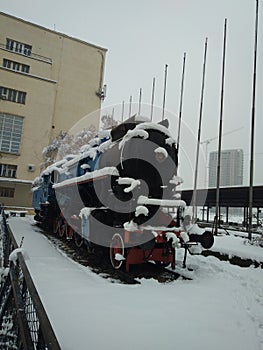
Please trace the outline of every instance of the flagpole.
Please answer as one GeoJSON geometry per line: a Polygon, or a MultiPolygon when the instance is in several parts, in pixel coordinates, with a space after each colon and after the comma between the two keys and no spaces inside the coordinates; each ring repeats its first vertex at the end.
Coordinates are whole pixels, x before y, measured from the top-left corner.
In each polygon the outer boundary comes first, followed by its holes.
{"type": "Polygon", "coordinates": [[[222,69],[221,90],[220,112],[219,131],[218,149],[217,156],[217,176],[216,197],[216,204],[215,225],[215,230],[214,234],[217,235],[218,233],[219,220],[220,198],[220,181],[221,159],[221,154],[222,138],[223,118],[224,96],[224,92],[225,70],[225,66],[226,50],[226,46],[227,24],[227,19],[225,19],[224,26],[224,30],[223,51],[222,69]]]}
{"type": "Polygon", "coordinates": [[[184,53],[183,60],[183,67],[182,71],[181,88],[180,98],[179,113],[179,119],[178,128],[177,145],[177,150],[179,150],[180,137],[181,129],[182,111],[183,100],[184,84],[185,69],[186,53],[184,53]]]}
{"type": "Polygon", "coordinates": [[[167,80],[167,74],[168,66],[169,65],[165,64],[165,68],[164,81],[164,86],[163,101],[162,117],[162,121],[164,119],[165,109],[166,94],[167,80]]]}
{"type": "Polygon", "coordinates": [[[250,157],[250,171],[249,194],[249,203],[248,226],[248,239],[250,239],[251,241],[252,235],[252,227],[253,205],[253,188],[254,166],[254,144],[255,122],[255,111],[256,89],[256,84],[257,62],[257,48],[258,26],[258,10],[259,4],[258,0],[256,0],[256,8],[255,27],[255,31],[254,52],[254,56],[253,79],[253,83],[252,102],[251,125],[251,134],[250,157]]]}
{"type": "Polygon", "coordinates": [[[206,64],[207,50],[208,38],[206,38],[205,43],[204,55],[203,66],[202,82],[201,91],[200,107],[199,120],[198,134],[197,143],[196,155],[195,170],[194,179],[193,200],[193,222],[195,222],[197,218],[197,181],[198,173],[199,153],[201,134],[202,116],[203,108],[204,90],[205,78],[206,64]]]}

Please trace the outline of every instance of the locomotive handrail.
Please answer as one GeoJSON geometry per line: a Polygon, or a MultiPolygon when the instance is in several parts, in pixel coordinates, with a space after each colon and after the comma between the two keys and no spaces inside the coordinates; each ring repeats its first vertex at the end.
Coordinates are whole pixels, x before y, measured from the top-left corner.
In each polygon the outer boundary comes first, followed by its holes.
{"type": "Polygon", "coordinates": [[[61,350],[60,346],[37,291],[29,272],[22,253],[18,250],[16,261],[9,261],[10,252],[19,247],[8,224],[3,210],[2,213],[2,223],[1,234],[3,250],[3,268],[9,272],[5,279],[1,284],[0,295],[0,345],[13,344],[11,348],[25,350],[38,350],[42,349],[49,350],[61,350]]]}

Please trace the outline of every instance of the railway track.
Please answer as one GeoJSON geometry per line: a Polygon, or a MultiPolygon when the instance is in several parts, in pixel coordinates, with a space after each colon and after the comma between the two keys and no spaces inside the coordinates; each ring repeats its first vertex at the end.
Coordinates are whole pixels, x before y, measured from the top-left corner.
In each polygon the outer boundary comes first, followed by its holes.
{"type": "Polygon", "coordinates": [[[214,251],[208,251],[210,250],[202,252],[202,255],[206,257],[209,256],[213,256],[220,260],[221,261],[227,261],[232,264],[237,266],[246,268],[247,267],[252,267],[259,268],[263,269],[263,262],[258,261],[248,258],[242,258],[238,256],[230,254],[225,254],[220,252],[214,251]]]}
{"type": "Polygon", "coordinates": [[[145,264],[133,265],[130,272],[128,273],[120,269],[114,269],[110,263],[109,259],[105,259],[105,256],[108,256],[108,248],[95,246],[92,252],[89,252],[86,245],[83,246],[77,249],[73,240],[67,240],[45,231],[42,231],[39,227],[39,231],[45,235],[52,245],[64,255],[83,266],[88,267],[95,273],[99,274],[102,277],[111,280],[113,283],[118,282],[126,284],[140,284],[140,279],[145,278],[152,278],[161,283],[166,283],[174,281],[179,278],[186,279],[192,279],[176,272],[150,262],[146,262],[145,264]]]}

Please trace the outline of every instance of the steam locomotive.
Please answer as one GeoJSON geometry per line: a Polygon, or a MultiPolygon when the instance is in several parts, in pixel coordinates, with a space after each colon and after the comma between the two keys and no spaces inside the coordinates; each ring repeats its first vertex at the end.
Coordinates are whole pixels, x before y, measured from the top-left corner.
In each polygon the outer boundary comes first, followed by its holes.
{"type": "Polygon", "coordinates": [[[159,123],[152,123],[141,117],[135,116],[107,132],[99,133],[98,137],[90,141],[81,151],[78,155],[70,155],[46,168],[34,182],[33,189],[33,206],[35,210],[35,221],[59,236],[74,240],[78,248],[86,244],[90,254],[97,245],[107,247],[108,255],[105,259],[109,259],[115,269],[125,268],[128,272],[131,265],[152,261],[160,265],[175,268],[176,256],[176,248],[183,247],[191,252],[199,248],[209,249],[213,244],[213,235],[209,232],[205,232],[195,225],[190,224],[189,216],[185,214],[185,202],[180,199],[180,194],[176,188],[183,180],[177,175],[178,159],[178,149],[176,143],[168,129],[168,121],[164,120],[159,123]]]}

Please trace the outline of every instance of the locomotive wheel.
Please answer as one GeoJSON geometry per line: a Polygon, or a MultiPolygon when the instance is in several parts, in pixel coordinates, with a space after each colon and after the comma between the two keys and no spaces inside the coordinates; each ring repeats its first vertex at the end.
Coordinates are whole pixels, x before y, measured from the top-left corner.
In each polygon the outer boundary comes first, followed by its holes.
{"type": "Polygon", "coordinates": [[[84,240],[82,236],[75,232],[74,233],[74,239],[75,245],[79,248],[83,245],[84,241],[84,240]]]}
{"type": "Polygon", "coordinates": [[[115,233],[112,238],[110,245],[110,260],[112,265],[114,269],[120,269],[124,263],[124,260],[121,260],[121,257],[124,257],[125,252],[124,243],[122,237],[119,233],[115,233]]]}

